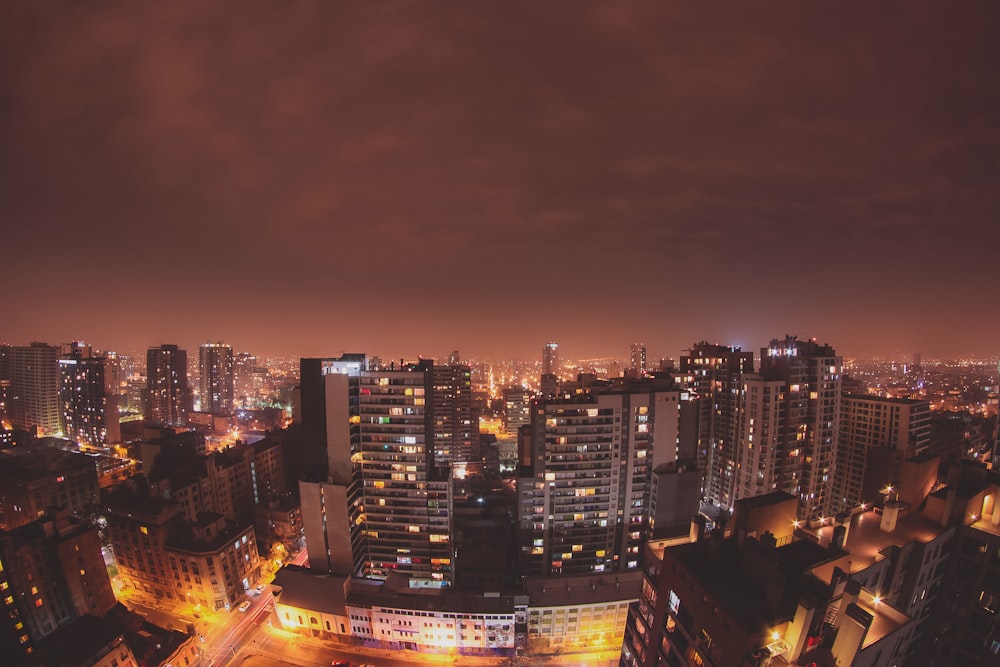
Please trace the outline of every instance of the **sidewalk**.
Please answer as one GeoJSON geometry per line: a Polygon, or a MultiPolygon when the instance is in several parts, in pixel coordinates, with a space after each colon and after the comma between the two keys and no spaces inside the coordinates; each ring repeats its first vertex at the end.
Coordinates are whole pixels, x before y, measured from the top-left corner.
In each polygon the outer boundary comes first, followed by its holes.
{"type": "MultiPolygon", "coordinates": [[[[444,665],[485,666],[497,665],[505,658],[498,656],[472,655],[453,653],[418,652],[403,650],[397,650],[359,645],[349,641],[328,640],[315,637],[298,635],[297,639],[319,648],[334,649],[360,656],[367,656],[371,658],[389,658],[395,660],[406,660],[408,655],[419,656],[420,662],[436,662],[444,665]]],[[[618,664],[621,649],[616,648],[593,652],[582,651],[566,652],[555,651],[542,654],[533,654],[524,656],[538,661],[542,665],[589,665],[605,667],[618,664]]]]}

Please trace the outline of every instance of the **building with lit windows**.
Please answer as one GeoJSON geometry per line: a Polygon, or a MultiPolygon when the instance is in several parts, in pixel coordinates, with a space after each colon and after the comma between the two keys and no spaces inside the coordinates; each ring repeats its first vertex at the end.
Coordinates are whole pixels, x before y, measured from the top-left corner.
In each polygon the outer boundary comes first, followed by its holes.
{"type": "Polygon", "coordinates": [[[0,615],[0,645],[8,658],[32,653],[40,640],[87,614],[101,616],[107,613],[116,603],[101,550],[101,543],[96,528],[73,522],[65,512],[57,512],[9,531],[0,531],[0,600],[4,613],[0,615]]]}
{"type": "Polygon", "coordinates": [[[10,408],[11,378],[10,358],[12,345],[7,344],[0,344],[0,429],[9,427],[11,420],[10,408]]]}
{"type": "Polygon", "coordinates": [[[260,564],[253,525],[236,523],[218,514],[202,513],[196,521],[177,528],[165,542],[165,553],[176,598],[197,605],[213,609],[229,609],[236,605],[256,583],[260,574],[260,564]]]}
{"type": "Polygon", "coordinates": [[[521,386],[512,386],[503,389],[503,420],[504,430],[509,434],[516,434],[519,428],[530,423],[530,404],[532,395],[530,391],[521,386]]]}
{"type": "Polygon", "coordinates": [[[639,570],[614,574],[526,578],[525,585],[528,594],[527,625],[529,650],[535,652],[548,652],[552,650],[588,649],[594,651],[614,649],[620,646],[628,618],[630,606],[636,602],[639,596],[642,577],[639,570]]]}
{"type": "Polygon", "coordinates": [[[431,372],[433,385],[431,394],[433,402],[433,451],[435,468],[445,469],[454,463],[471,461],[474,438],[478,443],[479,433],[478,421],[473,422],[472,405],[471,367],[463,365],[456,364],[445,366],[433,365],[431,372]]]}
{"type": "Polygon", "coordinates": [[[43,436],[59,436],[62,431],[62,418],[59,402],[60,375],[58,362],[60,347],[34,341],[28,346],[10,346],[9,351],[10,383],[10,419],[15,428],[29,430],[43,436]]]}
{"type": "Polygon", "coordinates": [[[97,463],[95,458],[88,455],[65,451],[51,447],[37,447],[23,454],[0,456],[0,528],[12,529],[32,522],[43,516],[49,507],[64,508],[73,515],[81,513],[100,500],[97,463]]]}
{"type": "Polygon", "coordinates": [[[175,345],[165,344],[147,351],[145,418],[153,422],[173,426],[186,426],[187,416],[192,409],[192,397],[187,378],[187,352],[175,345]]]}
{"type": "Polygon", "coordinates": [[[700,398],[699,405],[697,460],[699,468],[705,470],[704,497],[724,507],[730,507],[735,499],[732,488],[735,471],[735,445],[738,440],[738,421],[741,405],[743,377],[753,372],[753,352],[744,352],[739,348],[703,342],[699,342],[680,357],[679,371],[673,375],[680,385],[693,392],[700,398]]]}
{"type": "Polygon", "coordinates": [[[900,462],[928,452],[930,442],[931,422],[929,401],[853,394],[843,394],[841,406],[840,433],[836,471],[834,482],[834,511],[849,511],[861,503],[870,504],[878,498],[882,489],[898,479],[900,462]]]}
{"type": "Polygon", "coordinates": [[[275,602],[274,620],[284,629],[329,639],[349,637],[371,647],[432,653],[496,656],[586,648],[591,650],[618,649],[630,606],[639,597],[640,572],[596,575],[528,578],[524,593],[469,594],[448,589],[412,589],[405,577],[393,575],[384,581],[337,576],[289,565],[278,572],[272,586],[275,602]]]}
{"type": "Polygon", "coordinates": [[[233,360],[233,379],[234,405],[245,407],[255,407],[257,395],[257,379],[258,369],[256,356],[246,352],[235,353],[233,360]]]}
{"type": "Polygon", "coordinates": [[[544,345],[542,351],[542,363],[541,376],[551,375],[558,378],[561,370],[558,343],[554,342],[549,342],[544,345]]]}
{"type": "Polygon", "coordinates": [[[648,370],[647,359],[647,350],[644,343],[638,342],[631,345],[630,352],[630,369],[639,377],[645,375],[648,370]]]}
{"type": "Polygon", "coordinates": [[[326,480],[300,483],[303,519],[312,568],[339,574],[353,573],[382,578],[394,572],[407,575],[413,584],[435,587],[451,585],[450,496],[448,470],[435,467],[433,444],[435,440],[433,362],[426,361],[397,368],[365,371],[364,355],[348,355],[339,359],[302,360],[302,428],[309,447],[325,452],[326,480]]]}
{"type": "Polygon", "coordinates": [[[149,498],[121,487],[105,497],[108,504],[108,536],[112,546],[123,586],[156,599],[175,599],[175,587],[165,552],[165,545],[171,531],[183,515],[183,508],[175,502],[166,502],[159,498],[149,498]]]}
{"type": "Polygon", "coordinates": [[[752,456],[758,463],[756,470],[741,469],[745,491],[736,493],[737,498],[755,494],[748,491],[759,486],[752,476],[765,480],[763,491],[783,490],[800,497],[800,517],[813,520],[828,515],[840,504],[833,502],[833,479],[840,433],[842,359],[831,346],[789,336],[782,340],[776,339],[761,351],[758,388],[759,410],[748,409],[741,424],[743,429],[737,447],[748,451],[762,439],[769,443],[767,456],[752,456]],[[771,401],[779,401],[779,407],[763,405],[769,388],[771,401]],[[783,390],[774,395],[779,380],[785,383],[783,390]],[[750,486],[745,485],[749,474],[750,486]]]}
{"type": "Polygon", "coordinates": [[[220,342],[204,344],[199,347],[199,390],[200,412],[216,414],[227,414],[232,412],[234,405],[234,363],[232,346],[220,342]]]}
{"type": "MultiPolygon", "coordinates": [[[[620,571],[639,567],[641,545],[651,534],[659,509],[651,504],[656,474],[694,459],[696,409],[668,378],[615,385],[595,385],[575,398],[539,402],[534,405],[526,450],[529,467],[518,480],[518,514],[521,532],[521,573],[531,575],[580,574],[620,571]]],[[[689,510],[696,511],[698,495],[696,488],[690,498],[689,510]]],[[[664,503],[672,495],[663,489],[664,503]]],[[[690,512],[684,512],[685,525],[690,512]]]]}
{"type": "Polygon", "coordinates": [[[193,522],[187,519],[180,504],[123,487],[108,494],[108,533],[124,585],[147,597],[201,605],[211,609],[231,609],[259,579],[260,566],[252,522],[242,524],[212,512],[201,513],[193,522]]]}
{"type": "Polygon", "coordinates": [[[84,446],[101,447],[106,444],[121,442],[116,394],[108,395],[106,378],[109,361],[105,356],[86,356],[77,349],[58,361],[61,379],[59,396],[63,423],[64,436],[84,446]]]}
{"type": "Polygon", "coordinates": [[[969,460],[949,466],[946,479],[938,479],[938,458],[922,455],[901,464],[898,484],[887,490],[877,506],[858,506],[852,514],[826,519],[813,528],[797,518],[798,498],[782,491],[737,501],[730,535],[718,530],[694,543],[679,545],[649,544],[640,601],[631,611],[623,645],[621,665],[801,665],[813,663],[871,667],[951,665],[994,665],[1000,652],[997,601],[1000,597],[1000,512],[997,504],[1000,476],[969,460]]]}

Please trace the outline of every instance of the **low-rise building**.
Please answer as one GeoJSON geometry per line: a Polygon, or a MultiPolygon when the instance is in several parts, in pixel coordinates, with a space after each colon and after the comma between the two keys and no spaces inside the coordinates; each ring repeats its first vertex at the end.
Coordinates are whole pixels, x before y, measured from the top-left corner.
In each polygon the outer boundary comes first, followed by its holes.
{"type": "Polygon", "coordinates": [[[422,587],[412,589],[407,578],[393,574],[386,581],[336,576],[290,565],[279,571],[272,585],[276,601],[274,619],[283,628],[326,638],[347,637],[371,646],[410,651],[502,656],[530,650],[542,652],[584,647],[596,650],[618,647],[630,605],[639,597],[640,572],[572,577],[539,577],[528,580],[524,594],[494,593],[477,594],[422,587]]]}
{"type": "Polygon", "coordinates": [[[550,649],[585,648],[596,650],[617,648],[624,634],[629,608],[639,597],[642,579],[641,571],[632,571],[611,575],[591,575],[552,577],[529,577],[525,583],[529,598],[528,611],[528,646],[533,651],[545,651],[550,649]]]}
{"type": "Polygon", "coordinates": [[[259,558],[252,524],[240,525],[216,513],[199,514],[198,521],[179,525],[166,540],[165,550],[176,597],[192,604],[206,606],[212,609],[231,609],[256,584],[260,574],[259,558]]]}
{"type": "Polygon", "coordinates": [[[108,530],[124,586],[155,598],[206,606],[211,609],[230,609],[255,585],[260,575],[259,559],[252,523],[239,524],[216,513],[201,513],[193,522],[184,517],[182,505],[122,488],[109,495],[108,530]]]}

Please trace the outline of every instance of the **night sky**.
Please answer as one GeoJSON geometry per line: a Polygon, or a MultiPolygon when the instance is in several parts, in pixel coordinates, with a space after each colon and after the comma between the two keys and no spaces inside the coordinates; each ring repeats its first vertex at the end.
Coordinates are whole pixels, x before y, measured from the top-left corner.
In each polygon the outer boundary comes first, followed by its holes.
{"type": "Polygon", "coordinates": [[[188,346],[219,339],[256,354],[329,355],[358,350],[386,357],[447,355],[537,358],[545,341],[557,340],[564,357],[626,356],[631,341],[645,340],[651,357],[675,356],[701,338],[756,349],[773,337],[793,334],[830,343],[843,355],[1000,355],[1000,2],[874,3],[534,2],[341,3],[327,2],[52,2],[9,0],[0,4],[0,341],[83,341],[126,352],[169,341],[188,346]]]}

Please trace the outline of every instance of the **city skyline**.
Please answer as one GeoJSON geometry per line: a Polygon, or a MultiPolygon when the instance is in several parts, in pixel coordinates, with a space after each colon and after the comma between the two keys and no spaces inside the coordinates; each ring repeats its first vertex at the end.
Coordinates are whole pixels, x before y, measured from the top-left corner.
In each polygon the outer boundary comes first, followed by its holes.
{"type": "Polygon", "coordinates": [[[627,357],[630,343],[644,341],[652,359],[675,357],[701,339],[754,351],[787,334],[831,344],[844,356],[997,357],[988,333],[1000,327],[1000,313],[991,307],[999,227],[1000,88],[994,32],[1000,7],[986,2],[824,8],[800,2],[718,8],[689,3],[640,3],[622,7],[581,3],[315,5],[212,7],[183,2],[166,5],[46,5],[10,2],[0,9],[0,197],[4,203],[4,343],[87,341],[101,347],[136,352],[168,342],[190,350],[211,339],[262,355],[319,356],[353,352],[442,357],[455,347],[468,357],[536,359],[546,341],[558,341],[563,358],[627,357]],[[91,291],[88,299],[60,298],[68,287],[91,291]]]}

